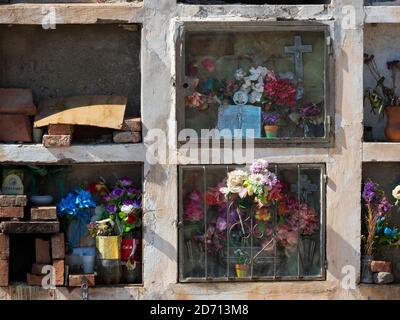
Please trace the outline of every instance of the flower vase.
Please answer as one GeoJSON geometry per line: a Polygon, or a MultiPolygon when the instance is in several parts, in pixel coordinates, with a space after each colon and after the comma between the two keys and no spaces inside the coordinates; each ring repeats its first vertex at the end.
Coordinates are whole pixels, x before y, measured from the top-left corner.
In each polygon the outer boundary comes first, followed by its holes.
{"type": "Polygon", "coordinates": [[[372,258],[371,256],[362,256],[362,260],[361,267],[362,268],[361,273],[361,282],[370,284],[374,282],[373,279],[373,274],[371,270],[371,266],[372,258]]]}
{"type": "Polygon", "coordinates": [[[121,270],[120,253],[120,246],[121,240],[119,236],[96,236],[96,264],[97,278],[96,282],[103,284],[119,284],[121,279],[122,274],[121,270]]]}
{"type": "Polygon", "coordinates": [[[237,278],[244,278],[248,276],[248,273],[249,265],[245,264],[236,264],[235,267],[236,274],[237,278]]]}
{"type": "Polygon", "coordinates": [[[301,237],[298,248],[299,250],[299,256],[304,276],[305,275],[309,275],[312,270],[316,249],[316,242],[314,239],[307,237],[301,237]]]}
{"type": "Polygon", "coordinates": [[[277,137],[277,133],[279,128],[277,125],[265,125],[264,128],[266,136],[269,139],[273,139],[277,137]]]}
{"type": "Polygon", "coordinates": [[[141,282],[141,278],[142,268],[140,250],[140,238],[135,238],[130,235],[124,237],[121,242],[121,254],[122,274],[122,278],[123,282],[128,284],[139,283],[141,282]]]}
{"type": "Polygon", "coordinates": [[[386,139],[390,142],[400,142],[400,106],[394,106],[392,107],[387,107],[385,110],[387,117],[387,123],[385,129],[385,133],[386,139]]]}

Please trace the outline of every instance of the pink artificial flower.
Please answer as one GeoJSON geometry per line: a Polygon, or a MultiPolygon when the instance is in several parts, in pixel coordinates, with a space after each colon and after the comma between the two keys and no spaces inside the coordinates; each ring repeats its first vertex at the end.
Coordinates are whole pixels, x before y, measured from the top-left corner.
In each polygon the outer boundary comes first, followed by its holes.
{"type": "Polygon", "coordinates": [[[207,97],[198,92],[194,92],[192,95],[188,96],[186,96],[185,101],[185,107],[201,110],[199,111],[204,110],[208,107],[207,102],[207,97]]]}
{"type": "Polygon", "coordinates": [[[204,216],[203,205],[203,200],[202,195],[199,191],[195,190],[191,192],[185,197],[184,214],[184,218],[189,221],[194,222],[200,221],[202,220],[204,216]]]}

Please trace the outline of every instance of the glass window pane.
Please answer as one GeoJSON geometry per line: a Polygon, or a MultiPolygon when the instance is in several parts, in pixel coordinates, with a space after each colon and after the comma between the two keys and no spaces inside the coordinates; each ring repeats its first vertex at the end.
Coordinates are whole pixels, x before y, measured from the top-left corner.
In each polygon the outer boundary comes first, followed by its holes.
{"type": "Polygon", "coordinates": [[[181,279],[201,280],[256,279],[301,279],[307,276],[322,277],[322,255],[323,249],[321,219],[322,205],[321,168],[296,165],[269,165],[269,171],[277,176],[280,186],[276,192],[269,191],[268,200],[261,206],[256,204],[253,196],[236,197],[234,201],[222,193],[221,188],[227,187],[226,175],[237,169],[249,172],[249,167],[216,165],[218,166],[195,166],[181,167],[181,182],[180,186],[181,208],[180,251],[181,279]]]}
{"type": "Polygon", "coordinates": [[[326,37],[324,31],[277,31],[227,32],[187,32],[185,39],[185,53],[184,100],[185,108],[184,127],[193,129],[200,134],[201,129],[220,129],[222,137],[231,136],[238,138],[246,136],[269,139],[312,139],[325,137],[326,101],[326,37]]]}

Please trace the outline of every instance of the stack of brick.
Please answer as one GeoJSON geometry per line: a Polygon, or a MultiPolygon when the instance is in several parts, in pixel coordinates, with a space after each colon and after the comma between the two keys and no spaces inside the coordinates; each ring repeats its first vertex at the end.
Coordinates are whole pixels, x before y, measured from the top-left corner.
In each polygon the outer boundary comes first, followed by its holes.
{"type": "Polygon", "coordinates": [[[63,233],[57,233],[52,235],[50,240],[46,240],[39,238],[35,238],[35,262],[32,266],[31,273],[27,273],[27,284],[33,286],[41,286],[44,279],[45,284],[52,284],[47,280],[48,279],[49,272],[54,272],[54,286],[64,286],[65,260],[65,242],[63,233]]]}
{"type": "Polygon", "coordinates": [[[141,142],[141,130],[142,132],[141,118],[126,118],[128,119],[124,119],[124,120],[121,131],[115,131],[113,135],[113,139],[114,143],[137,143],[141,142]]]}
{"type": "Polygon", "coordinates": [[[46,148],[55,147],[69,147],[71,144],[74,127],[73,125],[65,124],[50,124],[48,127],[48,134],[44,134],[42,142],[46,148]]]}
{"type": "Polygon", "coordinates": [[[32,91],[31,89],[0,89],[0,141],[7,142],[32,142],[32,128],[33,126],[30,117],[36,114],[37,110],[33,102],[32,91]]]}
{"type": "Polygon", "coordinates": [[[0,233],[0,287],[4,286],[8,286],[9,282],[9,236],[5,234],[0,233]]]}
{"type": "Polygon", "coordinates": [[[370,266],[371,270],[373,273],[374,283],[377,284],[388,284],[394,282],[394,276],[392,272],[392,264],[391,262],[383,261],[372,261],[370,266]]]}

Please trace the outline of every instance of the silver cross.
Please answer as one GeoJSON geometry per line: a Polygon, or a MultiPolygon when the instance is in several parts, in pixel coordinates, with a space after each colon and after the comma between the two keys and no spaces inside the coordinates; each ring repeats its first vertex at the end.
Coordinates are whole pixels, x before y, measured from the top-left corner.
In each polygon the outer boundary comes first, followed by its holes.
{"type": "Polygon", "coordinates": [[[313,49],[312,45],[303,45],[301,36],[295,36],[294,39],[294,46],[284,47],[285,53],[288,54],[292,54],[294,55],[294,59],[296,78],[299,82],[302,82],[304,78],[303,61],[303,53],[311,53],[313,49]]]}

